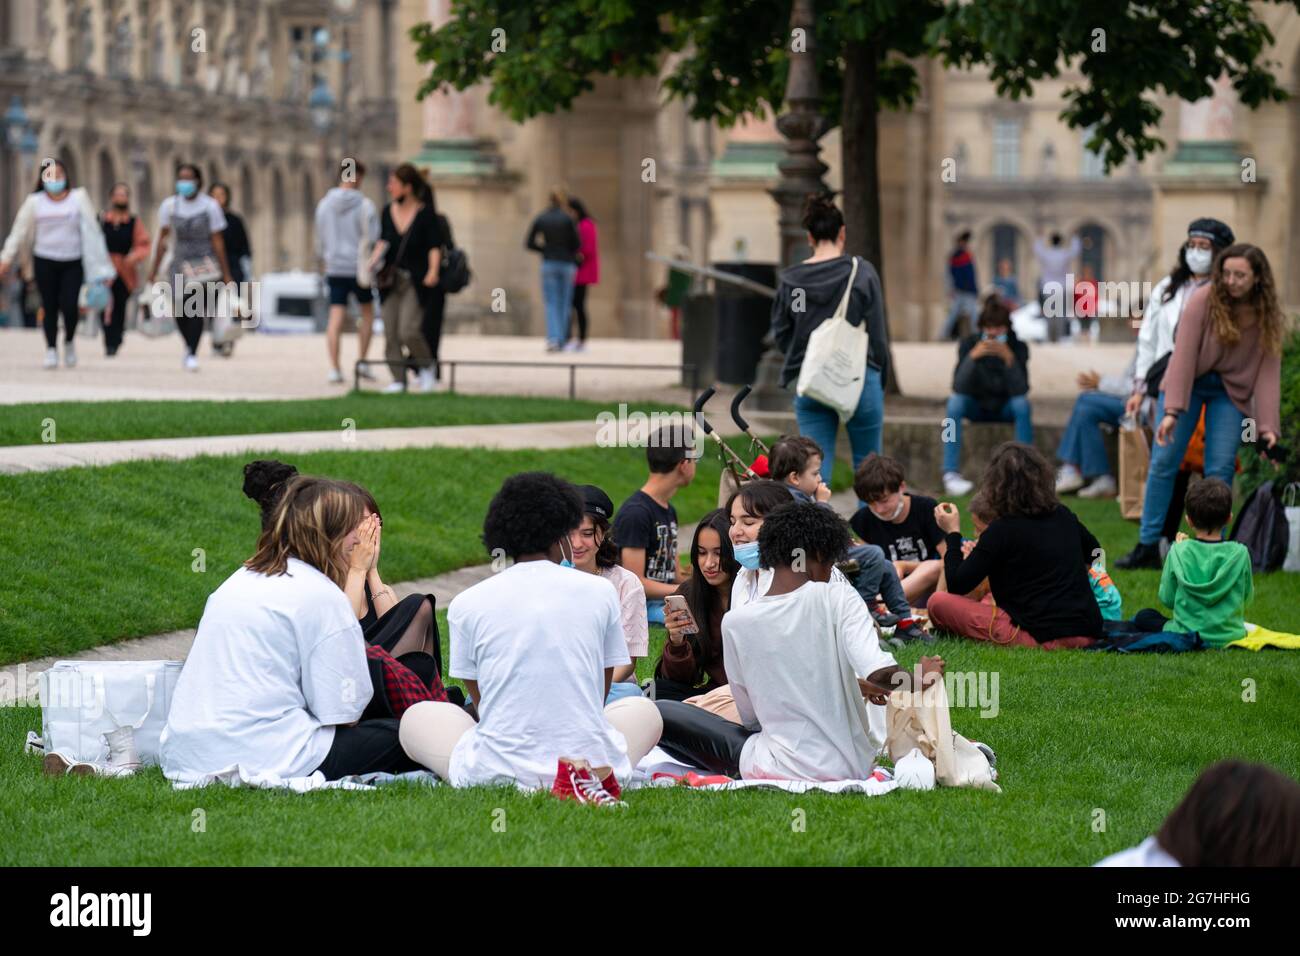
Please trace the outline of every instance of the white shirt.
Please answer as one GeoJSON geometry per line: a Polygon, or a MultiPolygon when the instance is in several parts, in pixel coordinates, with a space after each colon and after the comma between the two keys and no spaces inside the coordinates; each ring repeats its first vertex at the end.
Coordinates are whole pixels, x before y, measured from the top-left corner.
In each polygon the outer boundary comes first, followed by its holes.
{"type": "MultiPolygon", "coordinates": [[[[774,572],[772,568],[762,568],[755,570],[741,568],[733,580],[730,608],[734,609],[745,605],[766,594],[770,587],[774,572]]],[[[856,590],[841,571],[836,566],[831,572],[830,583],[845,585],[856,593],[856,590]]]]}
{"type": "Polygon", "coordinates": [[[1170,280],[1167,275],[1153,289],[1143,315],[1143,319],[1138,337],[1134,375],[1134,383],[1144,383],[1153,362],[1173,351],[1176,328],[1184,305],[1189,295],[1204,283],[1204,277],[1194,276],[1182,285],[1168,302],[1162,301],[1170,280]]]}
{"type": "Polygon", "coordinates": [[[1113,854],[1095,863],[1094,867],[1179,867],[1181,864],[1161,847],[1154,836],[1150,836],[1139,845],[1113,854]]]}
{"type": "Polygon", "coordinates": [[[884,739],[883,713],[878,736],[872,735],[867,710],[857,679],[897,663],[882,647],[862,598],[849,586],[809,581],[788,595],[765,595],[739,609],[733,607],[722,621],[724,652],[730,686],[742,724],[760,730],[745,742],[740,759],[741,776],[746,779],[834,780],[866,778],[884,739]]]}
{"type": "Polygon", "coordinates": [[[178,194],[165,197],[159,208],[159,227],[171,226],[178,219],[192,219],[207,213],[210,233],[225,231],[228,224],[220,204],[208,194],[200,193],[190,198],[184,198],[178,194]]]}
{"type": "Polygon", "coordinates": [[[1040,239],[1035,240],[1033,249],[1038,262],[1041,286],[1052,284],[1059,285],[1067,295],[1073,296],[1074,290],[1064,288],[1072,261],[1081,252],[1081,242],[1077,236],[1071,239],[1069,245],[1053,246],[1040,239]]]}
{"type": "Polygon", "coordinates": [[[543,560],[516,563],[461,593],[449,604],[450,676],[478,681],[480,721],[456,743],[448,765],[452,786],[511,783],[527,788],[551,787],[560,757],[585,759],[595,766],[611,766],[621,782],[631,776],[625,737],[604,719],[605,668],[631,663],[621,621],[618,593],[607,579],[543,560]]]}
{"type": "Polygon", "coordinates": [[[649,649],[648,625],[646,599],[643,585],[637,575],[618,565],[600,569],[598,574],[611,582],[618,593],[621,613],[621,623],[629,655],[633,659],[647,657],[649,649]]]}
{"type": "Polygon", "coordinates": [[[61,201],[54,201],[44,192],[37,194],[35,209],[35,234],[32,254],[37,257],[64,262],[78,260],[82,255],[80,207],[70,190],[61,201]]]}
{"type": "Polygon", "coordinates": [[[346,594],[323,573],[296,558],[290,558],[285,575],[265,575],[240,567],[209,597],[192,647],[176,686],[161,741],[161,763],[165,776],[174,781],[186,781],[239,768],[250,775],[274,774],[284,778],[311,775],[325,759],[334,740],[335,726],[357,720],[373,695],[361,628],[346,594]]]}

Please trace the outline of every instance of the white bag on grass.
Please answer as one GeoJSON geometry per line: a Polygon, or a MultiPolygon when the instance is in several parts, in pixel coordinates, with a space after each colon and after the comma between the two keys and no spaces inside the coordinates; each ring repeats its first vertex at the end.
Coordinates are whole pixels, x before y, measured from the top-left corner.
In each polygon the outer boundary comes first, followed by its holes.
{"type": "Polygon", "coordinates": [[[145,765],[159,764],[160,736],[165,724],[175,686],[183,665],[175,661],[66,661],[57,662],[40,675],[39,693],[41,706],[44,748],[47,754],[58,752],[77,761],[101,763],[108,758],[109,747],[103,736],[124,727],[133,727],[136,752],[145,765]]]}
{"type": "Polygon", "coordinates": [[[1287,485],[1283,493],[1284,512],[1288,526],[1288,549],[1281,569],[1290,572],[1300,572],[1300,505],[1297,505],[1297,495],[1300,490],[1300,483],[1293,482],[1287,485]]]}
{"type": "Polygon", "coordinates": [[[865,319],[855,327],[847,320],[847,312],[858,269],[858,258],[854,255],[847,288],[833,315],[821,323],[809,336],[796,388],[797,395],[815,400],[835,410],[843,423],[856,412],[864,385],[867,365],[868,337],[865,319]]]}

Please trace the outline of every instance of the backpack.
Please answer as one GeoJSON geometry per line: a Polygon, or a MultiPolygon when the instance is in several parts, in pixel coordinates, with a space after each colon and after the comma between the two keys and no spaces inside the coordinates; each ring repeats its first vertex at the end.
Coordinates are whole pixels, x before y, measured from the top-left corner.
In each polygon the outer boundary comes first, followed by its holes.
{"type": "Polygon", "coordinates": [[[443,249],[439,274],[439,284],[447,294],[453,294],[462,290],[469,284],[472,274],[468,264],[467,256],[464,250],[453,245],[443,249]]]}
{"type": "Polygon", "coordinates": [[[1249,496],[1237,517],[1229,538],[1244,544],[1250,552],[1252,571],[1274,571],[1281,567],[1286,557],[1289,541],[1289,527],[1284,510],[1274,493],[1274,485],[1271,480],[1262,484],[1249,496]]]}

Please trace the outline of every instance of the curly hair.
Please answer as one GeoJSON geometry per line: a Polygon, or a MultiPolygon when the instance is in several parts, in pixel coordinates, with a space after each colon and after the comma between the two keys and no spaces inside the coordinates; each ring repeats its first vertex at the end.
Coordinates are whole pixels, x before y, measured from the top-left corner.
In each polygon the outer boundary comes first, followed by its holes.
{"type": "Polygon", "coordinates": [[[791,565],[798,555],[812,561],[831,563],[841,560],[847,552],[851,542],[851,534],[847,522],[832,510],[809,502],[792,502],[777,508],[767,515],[758,536],[760,563],[765,567],[774,568],[791,565]]]}
{"type": "Polygon", "coordinates": [[[489,553],[500,551],[512,559],[525,554],[543,553],[581,524],[584,514],[582,497],[574,485],[548,472],[525,472],[507,478],[489,504],[484,521],[482,539],[489,553]]]}
{"type": "Polygon", "coordinates": [[[1211,271],[1211,286],[1208,305],[1208,316],[1215,335],[1224,345],[1233,346],[1240,338],[1240,329],[1233,315],[1233,303],[1223,280],[1224,265],[1229,258],[1245,258],[1251,266],[1257,281],[1245,301],[1257,312],[1263,347],[1272,355],[1281,355],[1285,318],[1279,303],[1271,267],[1263,251],[1254,245],[1239,243],[1228,247],[1216,256],[1211,271]]]}
{"type": "Polygon", "coordinates": [[[980,492],[986,512],[999,518],[1017,516],[1037,517],[1049,514],[1061,505],[1055,491],[1055,474],[1051,464],[1035,447],[1015,441],[1001,443],[994,451],[983,474],[980,492]]]}
{"type": "Polygon", "coordinates": [[[258,504],[261,512],[261,523],[264,530],[269,527],[275,507],[282,496],[285,482],[299,474],[295,466],[275,460],[255,460],[247,463],[244,468],[243,494],[258,504]]]}

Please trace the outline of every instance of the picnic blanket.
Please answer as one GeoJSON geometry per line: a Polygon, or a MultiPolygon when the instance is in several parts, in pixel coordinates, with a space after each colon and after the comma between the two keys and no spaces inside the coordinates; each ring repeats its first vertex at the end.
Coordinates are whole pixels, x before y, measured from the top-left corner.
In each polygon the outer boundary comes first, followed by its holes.
{"type": "Polygon", "coordinates": [[[204,775],[183,781],[172,781],[173,790],[189,790],[221,783],[232,788],[277,789],[300,793],[331,789],[373,791],[380,787],[396,784],[414,784],[433,787],[439,784],[438,778],[426,769],[396,774],[378,772],[344,777],[336,780],[328,780],[318,771],[307,776],[283,778],[275,774],[249,774],[237,765],[220,772],[204,775]]]}
{"type": "Polygon", "coordinates": [[[655,746],[637,765],[625,789],[680,787],[700,792],[714,792],[750,789],[780,790],[793,793],[819,792],[836,793],[851,793],[868,796],[879,796],[890,792],[899,786],[887,772],[864,780],[805,781],[783,780],[732,780],[709,774],[706,770],[681,764],[660,748],[655,746]]]}

